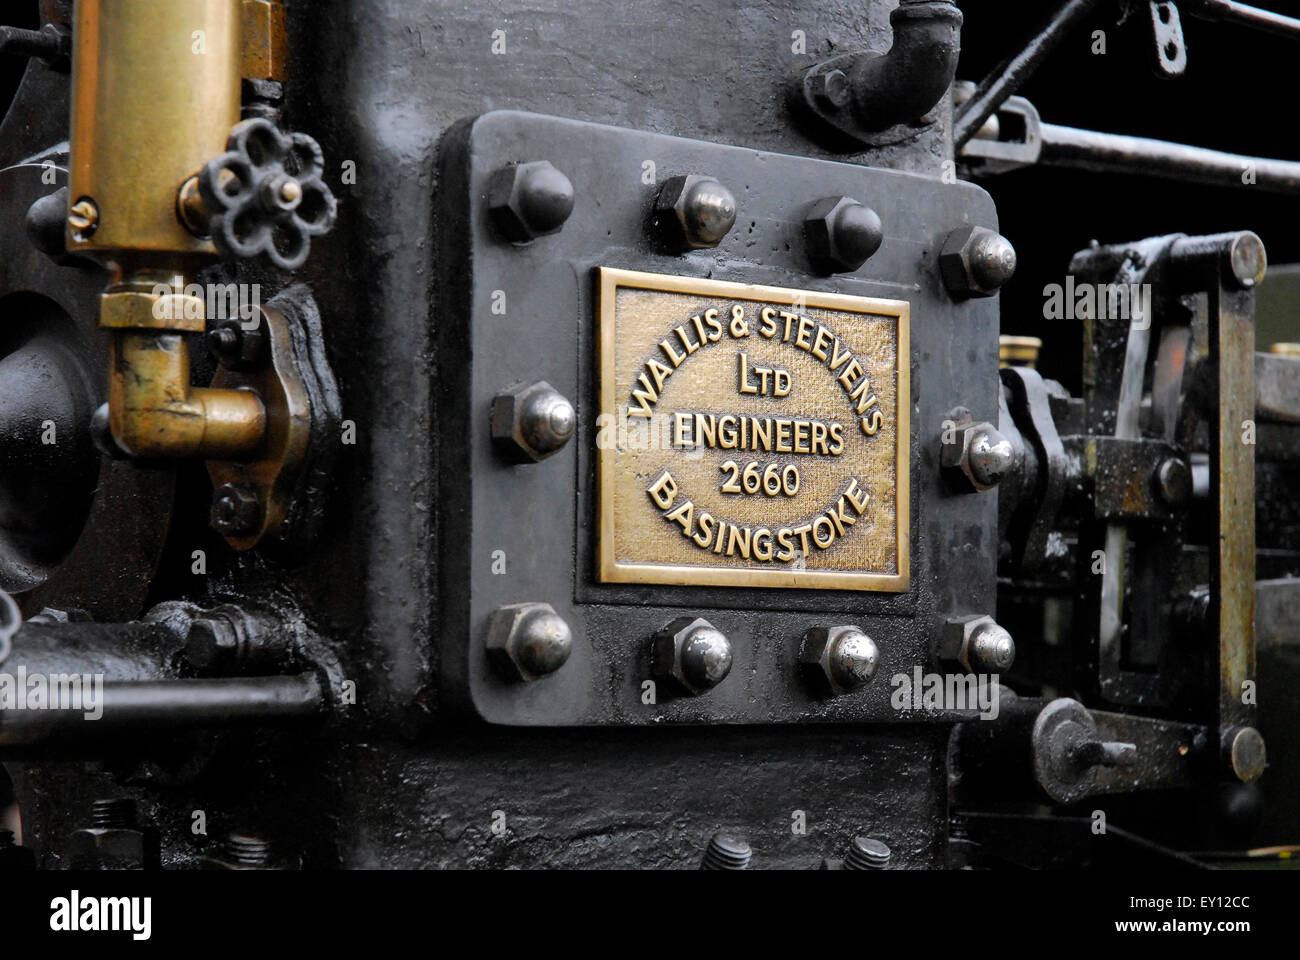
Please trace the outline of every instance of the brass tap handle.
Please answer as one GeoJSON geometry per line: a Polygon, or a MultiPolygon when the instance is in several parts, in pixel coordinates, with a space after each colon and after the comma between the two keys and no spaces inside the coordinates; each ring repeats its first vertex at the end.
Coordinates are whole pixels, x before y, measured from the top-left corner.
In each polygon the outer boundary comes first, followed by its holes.
{"type": "Polygon", "coordinates": [[[303,133],[283,133],[265,118],[252,118],[236,124],[227,140],[227,152],[210,161],[197,176],[197,188],[208,216],[207,229],[218,252],[228,258],[248,258],[264,252],[271,262],[284,269],[295,269],[304,263],[310,251],[310,238],[330,231],[336,218],[336,199],[321,177],[324,162],[321,148],[313,138],[303,133]]]}

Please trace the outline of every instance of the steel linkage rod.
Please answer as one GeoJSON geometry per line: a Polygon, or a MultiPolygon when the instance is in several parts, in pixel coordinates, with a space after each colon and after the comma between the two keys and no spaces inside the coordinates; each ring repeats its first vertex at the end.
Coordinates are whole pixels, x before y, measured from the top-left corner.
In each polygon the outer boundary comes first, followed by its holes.
{"type": "Polygon", "coordinates": [[[955,151],[960,152],[961,148],[1003,104],[1037,68],[1069,31],[1092,10],[1098,0],[1069,0],[1057,10],[1048,23],[1017,53],[1000,64],[979,84],[971,98],[960,107],[954,119],[953,138],[955,151]]]}

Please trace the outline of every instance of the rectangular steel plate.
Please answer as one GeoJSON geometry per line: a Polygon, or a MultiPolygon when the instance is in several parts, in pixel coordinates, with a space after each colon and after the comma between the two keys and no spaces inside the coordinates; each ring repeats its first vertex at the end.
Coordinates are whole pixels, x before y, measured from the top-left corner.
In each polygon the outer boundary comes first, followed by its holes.
{"type": "Polygon", "coordinates": [[[603,267],[599,269],[599,578],[606,582],[904,591],[908,590],[909,446],[909,381],[909,302],[664,275],[603,267]]]}
{"type": "MultiPolygon", "coordinates": [[[[891,677],[932,663],[932,646],[948,617],[991,611],[995,599],[996,498],[951,491],[940,470],[941,430],[954,407],[967,406],[978,419],[997,420],[997,298],[952,299],[936,266],[945,237],[962,224],[998,227],[992,201],[980,188],[897,171],[501,110],[459,124],[439,150],[436,309],[437,487],[414,492],[438,502],[436,549],[441,618],[436,640],[439,703],[493,723],[522,726],[863,723],[918,722],[892,705],[891,677]],[[910,575],[910,588],[862,590],[840,582],[777,589],[761,581],[718,586],[712,575],[748,572],[688,542],[646,495],[647,475],[630,502],[647,526],[646,550],[678,550],[672,558],[627,553],[627,563],[686,567],[677,582],[602,579],[601,465],[601,267],[658,275],[686,290],[627,288],[666,319],[675,295],[685,312],[661,334],[648,329],[613,340],[642,366],[664,338],[702,309],[740,299],[748,311],[790,304],[806,289],[798,314],[815,317],[858,353],[872,350],[856,340],[873,324],[889,328],[908,304],[907,345],[897,347],[907,379],[893,382],[902,409],[890,416],[903,449],[862,479],[877,485],[891,462],[909,515],[896,515],[900,556],[890,565],[824,563],[840,545],[882,542],[879,527],[865,537],[861,520],[822,558],[814,545],[801,573],[910,575]],[[561,231],[521,245],[502,240],[489,210],[490,184],[504,166],[538,159],[552,162],[575,186],[575,207],[561,231]],[[509,683],[495,673],[484,648],[497,609],[522,602],[547,602],[573,629],[573,652],[563,668],[534,683],[509,683]],[[653,675],[652,636],[679,617],[704,617],[733,643],[729,678],[702,697],[642,697],[653,675]],[[565,447],[539,463],[517,463],[491,442],[491,405],[510,385],[545,381],[574,403],[577,427],[565,447]],[[687,251],[663,246],[654,236],[654,204],[665,177],[693,172],[717,176],[736,196],[738,220],[717,247],[687,251]],[[852,196],[877,211],[885,231],[882,246],[858,271],[826,276],[809,261],[803,220],[811,204],[827,196],[852,196]],[[876,641],[881,657],[876,679],[855,694],[827,698],[807,682],[797,663],[802,639],[811,627],[854,624],[876,641]],[[649,158],[660,173],[653,184],[642,180],[649,158]]],[[[791,373],[791,394],[766,401],[738,393],[738,371],[726,367],[713,387],[699,380],[698,413],[761,415],[790,407],[793,419],[858,422],[848,396],[810,352],[750,336],[761,365],[791,373]],[[826,411],[809,402],[815,388],[831,399],[826,411]]],[[[731,495],[737,523],[774,523],[832,475],[816,454],[751,453],[750,460],[798,461],[802,479],[796,497],[731,495]]],[[[727,337],[689,356],[665,383],[663,409],[672,414],[712,351],[734,364],[737,340],[727,337]]],[[[692,468],[713,485],[691,498],[721,497],[723,451],[712,448],[692,468]]],[[[643,471],[678,469],[686,454],[664,450],[665,464],[647,463],[643,471]]],[[[879,507],[887,491],[876,486],[867,513],[879,507]]],[[[886,407],[884,385],[877,374],[877,404],[886,407]]]]}

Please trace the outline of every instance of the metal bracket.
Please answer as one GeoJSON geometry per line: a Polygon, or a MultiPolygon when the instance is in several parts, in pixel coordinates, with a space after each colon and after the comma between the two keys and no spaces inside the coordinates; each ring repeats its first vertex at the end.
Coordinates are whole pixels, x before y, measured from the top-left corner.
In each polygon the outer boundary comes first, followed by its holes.
{"type": "Polygon", "coordinates": [[[1063,438],[1067,448],[1076,451],[1084,468],[1084,475],[1093,480],[1094,517],[1106,520],[1148,520],[1161,521],[1173,519],[1191,498],[1192,484],[1190,469],[1176,445],[1147,437],[1129,439],[1101,436],[1076,436],[1063,438]],[[1177,474],[1162,485],[1169,491],[1163,497],[1160,473],[1167,463],[1176,465],[1167,472],[1177,474]]]}
{"type": "Polygon", "coordinates": [[[338,429],[341,413],[337,388],[326,359],[318,310],[306,287],[298,285],[273,299],[261,309],[267,344],[263,361],[249,370],[220,367],[213,381],[213,387],[254,390],[262,399],[267,411],[266,438],[259,458],[250,462],[208,461],[208,469],[215,489],[231,486],[251,490],[262,506],[261,517],[245,530],[226,534],[226,542],[236,549],[247,551],[267,538],[287,548],[285,554],[293,553],[313,537],[322,516],[326,481],[338,448],[338,429]]]}
{"type": "Polygon", "coordinates": [[[1040,115],[1032,103],[1024,97],[1011,96],[996,111],[998,136],[995,140],[975,135],[961,148],[960,158],[972,176],[996,175],[1038,164],[1042,149],[1042,125],[1040,115]]]}
{"type": "Polygon", "coordinates": [[[1177,6],[1167,0],[1150,0],[1149,13],[1154,42],[1152,49],[1152,67],[1157,76],[1165,78],[1178,78],[1184,74],[1187,63],[1187,50],[1181,27],[1180,15],[1177,6]]]}
{"type": "Polygon", "coordinates": [[[1033,572],[1047,556],[1049,536],[1063,500],[1069,468],[1068,458],[1051,414],[1046,384],[1040,374],[1028,367],[1006,367],[999,371],[1003,384],[1008,390],[1008,409],[1013,421],[1024,437],[1034,448],[1040,466],[1036,494],[1025,498],[1032,506],[1032,514],[1013,517],[1010,541],[1020,549],[1015,561],[1018,569],[1025,573],[1033,572]]]}

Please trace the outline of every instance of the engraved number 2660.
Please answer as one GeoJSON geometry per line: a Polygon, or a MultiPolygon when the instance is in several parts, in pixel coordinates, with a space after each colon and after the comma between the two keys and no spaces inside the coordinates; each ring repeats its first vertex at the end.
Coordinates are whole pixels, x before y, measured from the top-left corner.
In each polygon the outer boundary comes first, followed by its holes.
{"type": "Polygon", "coordinates": [[[751,461],[742,469],[736,461],[727,459],[719,468],[725,473],[730,473],[730,477],[722,483],[721,489],[723,493],[756,495],[760,492],[770,497],[781,495],[792,497],[797,494],[801,482],[797,466],[792,463],[781,465],[774,462],[762,467],[755,461],[751,461]]]}

